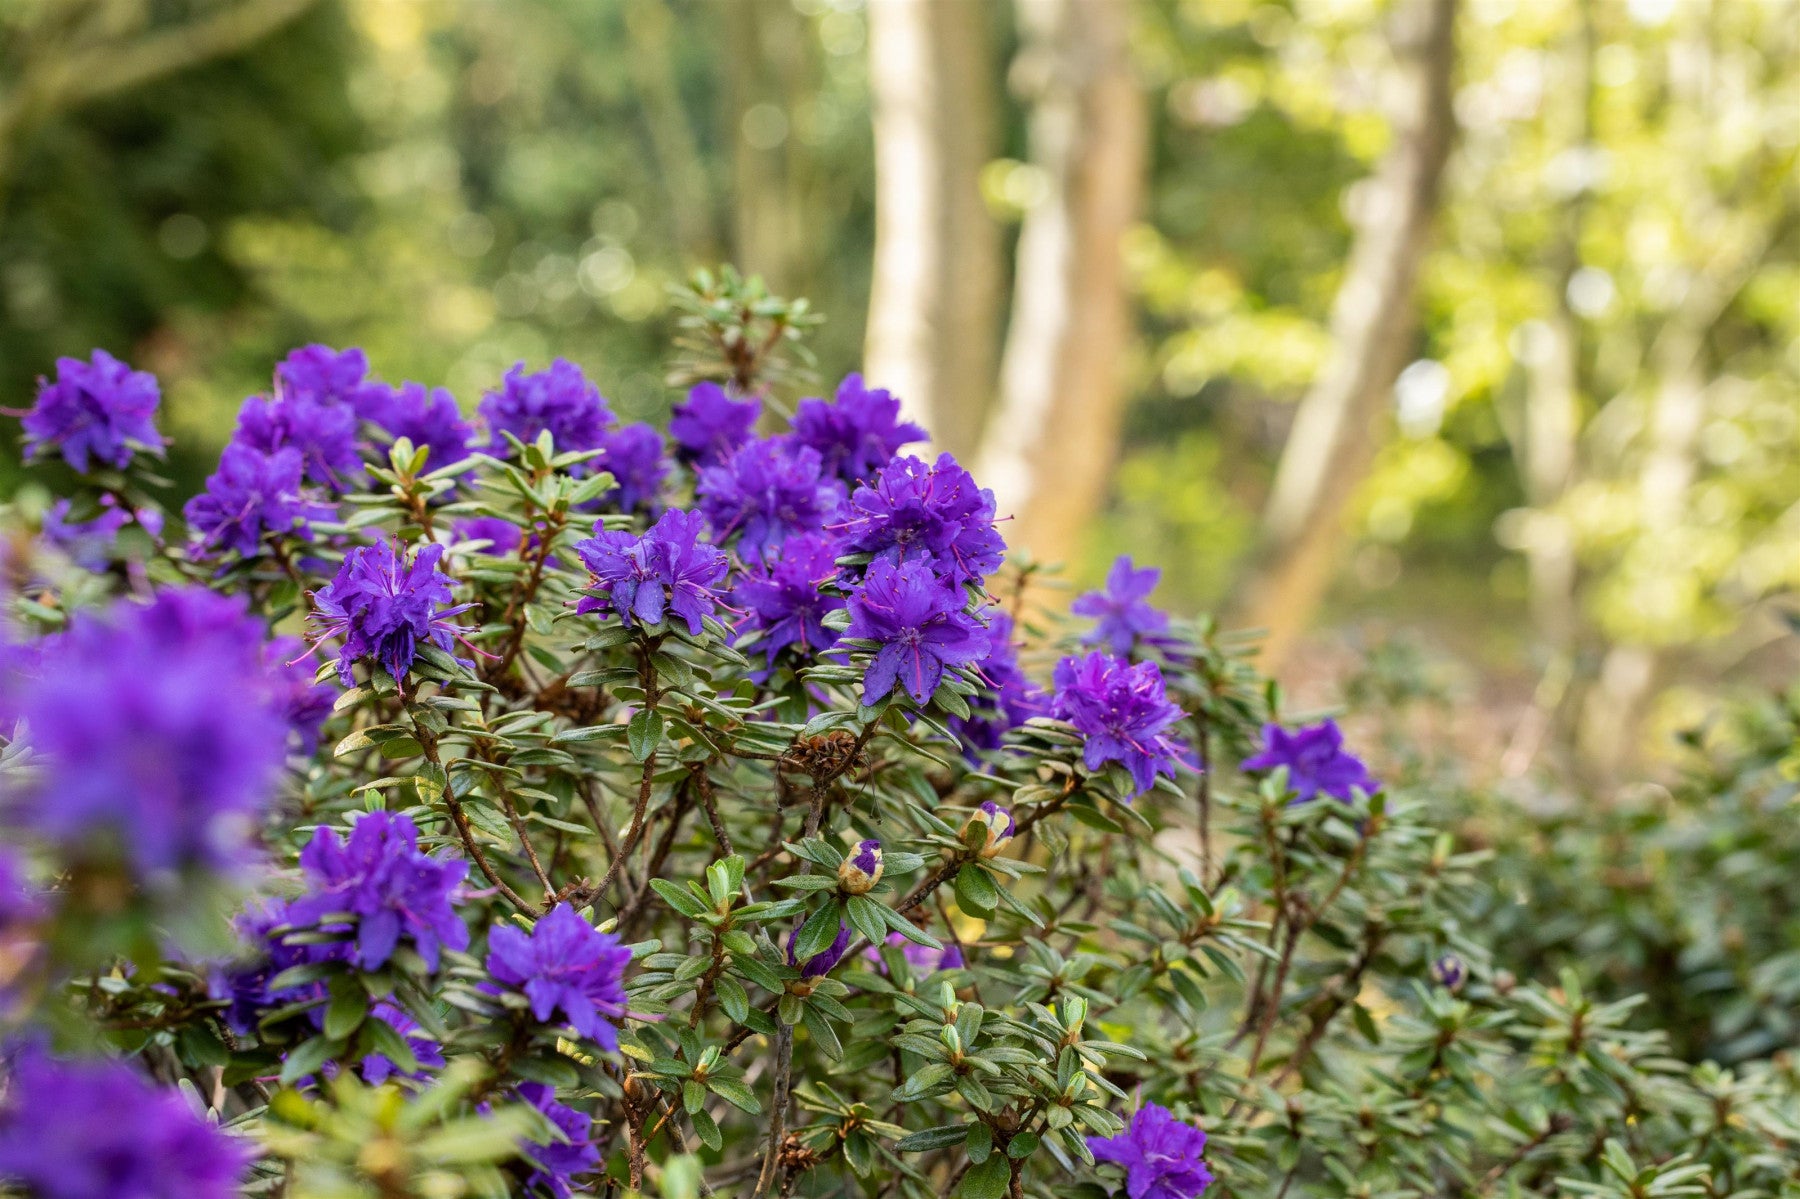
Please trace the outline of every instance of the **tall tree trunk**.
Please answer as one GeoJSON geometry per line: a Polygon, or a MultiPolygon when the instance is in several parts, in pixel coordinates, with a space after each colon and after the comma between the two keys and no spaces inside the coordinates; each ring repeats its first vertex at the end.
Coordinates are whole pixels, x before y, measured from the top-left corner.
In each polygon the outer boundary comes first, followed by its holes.
{"type": "Polygon", "coordinates": [[[666,187],[671,217],[680,253],[690,260],[710,265],[717,256],[717,237],[709,183],[696,136],[680,94],[673,58],[673,17],[664,0],[627,0],[624,10],[626,30],[633,44],[629,59],[634,85],[642,106],[658,171],[666,187]]]}
{"type": "Polygon", "coordinates": [[[1414,295],[1455,131],[1452,97],[1457,0],[1420,0],[1406,15],[1411,26],[1398,34],[1412,51],[1403,110],[1396,115],[1396,143],[1382,164],[1332,312],[1333,354],[1320,379],[1302,400],[1278,467],[1249,572],[1239,589],[1236,617],[1269,630],[1263,650],[1265,669],[1277,670],[1322,600],[1332,578],[1343,539],[1344,510],[1369,470],[1377,445],[1376,424],[1385,414],[1394,382],[1407,359],[1415,331],[1414,295]]]}
{"type": "Polygon", "coordinates": [[[1146,107],[1128,53],[1131,6],[1111,0],[1020,0],[1017,11],[1027,43],[1016,71],[1033,100],[1029,127],[1030,157],[1047,181],[1047,196],[1027,213],[1018,243],[1012,313],[1001,366],[1000,394],[976,456],[976,477],[996,491],[1001,515],[1013,517],[1007,540],[1048,562],[1069,557],[1102,501],[1117,448],[1125,394],[1124,364],[1132,327],[1120,244],[1142,201],[1146,163],[1146,107]]]}
{"type": "Polygon", "coordinates": [[[998,149],[987,4],[935,0],[884,0],[869,7],[869,65],[873,95],[876,178],[876,236],[864,362],[869,381],[899,395],[905,415],[929,428],[938,447],[964,458],[975,450],[995,383],[1001,275],[1001,231],[980,196],[979,172],[998,149]]]}

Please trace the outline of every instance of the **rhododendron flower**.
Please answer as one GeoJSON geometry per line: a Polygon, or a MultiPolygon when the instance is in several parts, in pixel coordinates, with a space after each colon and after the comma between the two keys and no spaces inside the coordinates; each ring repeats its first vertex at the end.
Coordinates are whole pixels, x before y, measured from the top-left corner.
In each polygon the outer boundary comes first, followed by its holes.
{"type": "Polygon", "coordinates": [[[1263,727],[1264,748],[1262,752],[1243,761],[1241,768],[1247,772],[1267,772],[1284,766],[1288,771],[1288,788],[1295,796],[1295,803],[1310,801],[1322,792],[1344,802],[1352,801],[1356,789],[1370,795],[1381,788],[1361,760],[1343,749],[1343,734],[1334,720],[1328,720],[1290,732],[1271,722],[1263,727]]]}
{"type": "Polygon", "coordinates": [[[971,664],[987,649],[981,622],[964,610],[964,593],[933,573],[930,561],[915,560],[902,565],[880,558],[872,564],[861,586],[849,597],[850,622],[846,635],[879,643],[864,675],[862,704],[874,705],[899,685],[917,704],[925,704],[937,690],[946,668],[971,664]]]}
{"type": "Polygon", "coordinates": [[[486,970],[495,981],[525,994],[535,1019],[547,1023],[558,1010],[570,1027],[610,1052],[619,1048],[614,1023],[627,1016],[623,976],[632,954],[614,935],[596,930],[565,902],[537,921],[529,933],[512,924],[496,925],[490,935],[486,970]]]}
{"type": "Polygon", "coordinates": [[[942,454],[932,466],[912,457],[897,458],[881,470],[870,485],[857,488],[851,498],[841,527],[847,552],[871,553],[877,559],[902,564],[930,558],[935,570],[953,583],[979,582],[1003,563],[1005,543],[994,526],[995,502],[991,491],[977,487],[970,475],[949,454],[942,454]]]}
{"type": "Polygon", "coordinates": [[[1174,776],[1176,764],[1189,761],[1185,745],[1167,732],[1185,717],[1181,709],[1168,700],[1159,668],[1154,662],[1133,663],[1096,651],[1080,658],[1064,658],[1056,668],[1053,715],[1070,722],[1086,739],[1083,762],[1089,770],[1097,770],[1109,762],[1118,762],[1128,770],[1135,785],[1132,798],[1152,788],[1158,775],[1174,776]]]}
{"type": "Polygon", "coordinates": [[[968,717],[952,716],[949,727],[964,744],[966,754],[973,758],[973,751],[999,749],[1006,733],[1048,710],[1048,699],[1040,687],[1025,674],[1018,663],[1017,649],[1012,640],[1013,626],[1011,617],[1001,610],[988,612],[984,651],[976,663],[976,669],[987,685],[982,692],[968,699],[971,712],[968,717]]]}
{"type": "Polygon", "coordinates": [[[54,547],[83,569],[97,571],[104,569],[112,557],[118,532],[132,520],[132,515],[117,506],[110,495],[101,500],[102,512],[89,521],[72,521],[67,518],[72,505],[69,499],[59,499],[44,512],[41,525],[41,535],[45,543],[54,547]]]}
{"type": "Polygon", "coordinates": [[[270,642],[265,653],[265,661],[272,678],[278,705],[304,754],[310,755],[317,747],[320,730],[333,711],[339,692],[329,684],[317,682],[313,656],[299,637],[281,637],[270,642]]]}
{"type": "Polygon", "coordinates": [[[584,597],[577,606],[578,613],[611,609],[626,624],[658,625],[668,611],[686,622],[691,635],[698,635],[718,603],[718,589],[730,568],[727,558],[717,547],[699,540],[702,521],[700,514],[671,508],[642,537],[619,531],[604,531],[576,543],[575,550],[590,572],[593,587],[604,592],[603,598],[584,597]]]}
{"type": "Polygon", "coordinates": [[[453,537],[458,541],[486,541],[491,543],[477,552],[492,556],[502,557],[510,555],[523,540],[523,531],[513,522],[500,517],[478,516],[456,521],[452,525],[453,537]]]}
{"type": "Polygon", "coordinates": [[[761,403],[755,398],[733,399],[715,382],[700,382],[691,387],[686,400],[674,406],[668,431],[677,445],[676,456],[683,462],[701,469],[723,460],[752,437],[754,427],[761,413],[761,403]]]}
{"type": "Polygon", "coordinates": [[[21,419],[26,436],[26,457],[35,459],[54,449],[78,472],[86,473],[94,461],[124,470],[137,449],[161,455],[164,443],[153,422],[161,388],[152,374],[134,370],[105,351],[96,348],[88,361],[66,357],[57,359],[56,382],[41,379],[34,407],[21,419]]]}
{"type": "Polygon", "coordinates": [[[1087,1137],[1087,1145],[1096,1160],[1116,1164],[1126,1171],[1126,1192],[1130,1199],[1196,1199],[1214,1179],[1202,1158],[1207,1138],[1203,1130],[1175,1119],[1169,1110],[1155,1103],[1146,1103],[1119,1134],[1109,1138],[1087,1137]]]}
{"type": "Polygon", "coordinates": [[[285,753],[288,729],[275,681],[265,666],[262,623],[246,615],[244,601],[193,587],[160,592],[148,606],[119,601],[103,616],[77,615],[63,635],[45,643],[32,676],[14,680],[9,707],[29,728],[29,743],[43,756],[36,784],[14,785],[6,803],[10,818],[79,857],[99,852],[118,853],[143,876],[189,868],[226,869],[240,862],[255,818],[269,802],[285,753]]]}
{"type": "MultiPolygon", "coordinates": [[[[523,362],[515,364],[506,375],[501,388],[485,395],[478,409],[490,431],[495,454],[508,455],[511,449],[501,434],[510,433],[525,445],[533,442],[541,432],[550,431],[558,454],[602,448],[603,435],[615,420],[600,391],[575,364],[559,357],[544,371],[528,373],[523,362]]],[[[595,467],[591,460],[573,467],[570,473],[579,476],[591,473],[595,467]]]]}
{"type": "Polygon", "coordinates": [[[868,480],[889,463],[903,446],[928,439],[927,431],[916,423],[900,421],[900,401],[884,389],[867,389],[860,374],[852,373],[842,381],[832,403],[816,398],[803,399],[797,407],[793,423],[793,438],[819,452],[825,473],[852,484],[868,480]]]}
{"type": "MultiPolygon", "coordinates": [[[[386,540],[350,551],[332,583],[314,595],[320,638],[344,638],[337,662],[338,675],[348,686],[352,681],[351,665],[359,660],[373,660],[397,680],[405,676],[414,662],[419,644],[432,644],[449,654],[461,629],[449,620],[474,605],[439,607],[452,601],[451,579],[438,568],[446,548],[439,544],[428,545],[411,556],[386,540]]],[[[472,668],[472,661],[456,659],[462,665],[472,668]]]]}
{"type": "Polygon", "coordinates": [[[218,471],[207,479],[205,490],[190,499],[183,512],[191,529],[200,535],[200,545],[206,550],[231,549],[248,558],[259,553],[265,535],[291,535],[310,539],[308,521],[328,519],[335,513],[330,506],[310,500],[302,491],[304,466],[300,451],[290,446],[267,454],[243,444],[231,443],[223,450],[218,471]]]}
{"type": "Polygon", "coordinates": [[[1146,602],[1159,580],[1162,572],[1156,567],[1136,568],[1130,555],[1121,555],[1110,568],[1105,589],[1080,595],[1070,606],[1074,614],[1096,619],[1096,626],[1083,635],[1083,641],[1099,644],[1116,656],[1127,657],[1140,642],[1154,640],[1168,630],[1169,615],[1146,602]]]}
{"type": "Polygon", "coordinates": [[[0,1108],[0,1178],[11,1180],[37,1199],[236,1199],[253,1155],[251,1147],[194,1110],[180,1090],[155,1086],[123,1062],[58,1060],[34,1048],[22,1051],[12,1064],[4,1106],[0,1108]]]}
{"type": "Polygon", "coordinates": [[[454,909],[451,898],[467,873],[467,862],[434,857],[418,850],[418,829],[405,814],[377,810],[359,817],[347,839],[321,825],[299,859],[311,889],[288,907],[287,916],[291,924],[353,932],[354,960],[362,970],[375,970],[388,961],[403,937],[412,941],[428,969],[437,970],[441,946],[460,951],[469,945],[469,933],[454,909]],[[335,920],[345,913],[355,918],[353,925],[345,926],[335,920]]]}
{"type": "Polygon", "coordinates": [[[786,946],[788,964],[799,968],[803,978],[817,978],[829,973],[847,954],[852,934],[848,925],[840,924],[839,930],[832,943],[826,948],[802,962],[798,960],[795,951],[800,930],[797,926],[789,936],[786,946]]]}
{"type": "Polygon", "coordinates": [[[404,438],[416,448],[425,447],[428,451],[424,469],[431,472],[470,458],[474,431],[472,425],[463,418],[460,407],[452,394],[445,388],[427,388],[418,382],[405,382],[375,408],[372,419],[396,440],[404,438]]]}
{"type": "Polygon", "coordinates": [[[731,600],[745,612],[737,626],[737,633],[761,632],[759,644],[765,655],[765,668],[752,676],[758,681],[766,679],[779,651],[792,646],[801,654],[816,654],[833,646],[839,634],[823,625],[823,616],[846,606],[844,597],[824,591],[824,585],[837,575],[838,544],[823,534],[803,534],[786,539],[779,554],[747,564],[740,574],[731,600]]]}
{"type": "Polygon", "coordinates": [[[662,484],[669,471],[669,464],[664,455],[664,442],[660,433],[650,425],[640,422],[621,426],[606,432],[601,441],[603,452],[596,461],[597,468],[612,474],[616,485],[601,497],[602,502],[622,512],[653,511],[657,506],[662,484]]]}
{"type": "Polygon", "coordinates": [[[321,344],[311,344],[292,351],[275,369],[276,394],[283,397],[303,396],[317,401],[348,406],[360,419],[375,420],[390,398],[390,390],[384,383],[370,377],[367,358],[363,350],[354,347],[340,352],[321,344]]]}
{"type": "Polygon", "coordinates": [[[519,1096],[543,1113],[564,1136],[564,1141],[527,1142],[521,1147],[536,1169],[527,1181],[527,1187],[544,1187],[560,1199],[567,1199],[573,1192],[572,1181],[576,1176],[593,1172],[600,1166],[601,1158],[598,1150],[591,1142],[592,1119],[580,1111],[556,1101],[554,1089],[546,1084],[527,1082],[518,1086],[519,1096]]]}
{"type": "Polygon", "coordinates": [[[865,895],[875,887],[884,872],[883,854],[879,839],[865,839],[858,844],[854,852],[842,860],[836,872],[841,889],[848,894],[865,895]]]}
{"type": "Polygon", "coordinates": [[[740,555],[747,560],[769,557],[792,535],[820,532],[837,514],[845,497],[842,484],[821,475],[821,459],[815,450],[782,437],[749,442],[722,462],[702,470],[696,488],[700,509],[706,516],[716,541],[724,542],[736,536],[740,555]]]}
{"type": "Polygon", "coordinates": [[[326,401],[305,392],[273,398],[254,396],[246,399],[240,411],[233,442],[269,455],[288,447],[300,452],[307,481],[339,491],[363,472],[357,440],[358,417],[349,405],[326,401]]]}

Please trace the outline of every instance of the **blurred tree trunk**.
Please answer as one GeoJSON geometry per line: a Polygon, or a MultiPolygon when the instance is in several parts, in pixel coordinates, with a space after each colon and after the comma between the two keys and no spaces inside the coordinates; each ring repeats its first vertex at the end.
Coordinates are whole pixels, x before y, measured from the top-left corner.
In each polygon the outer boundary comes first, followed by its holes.
{"type": "Polygon", "coordinates": [[[1048,562],[1069,557],[1101,504],[1117,447],[1125,397],[1124,366],[1132,329],[1120,242],[1139,210],[1145,186],[1147,112],[1129,54],[1130,5],[1107,0],[1020,0],[1017,10],[1025,42],[1014,76],[1033,103],[1029,124],[1030,158],[1047,183],[1045,196],[1025,217],[1017,249],[1011,318],[1002,360],[999,399],[986,424],[975,467],[976,477],[995,491],[1009,542],[1048,562]]]}
{"type": "Polygon", "coordinates": [[[796,295],[805,291],[804,206],[794,201],[795,182],[784,147],[792,144],[790,89],[804,87],[799,78],[804,66],[804,19],[787,0],[735,0],[726,7],[729,75],[726,93],[725,135],[729,139],[732,174],[732,260],[747,274],[760,274],[774,290],[796,295]],[[780,121],[781,137],[769,137],[768,127],[780,121]]]}
{"type": "Polygon", "coordinates": [[[869,64],[873,97],[876,180],[876,236],[863,368],[871,384],[890,389],[901,398],[904,414],[929,428],[938,447],[964,458],[975,451],[994,386],[1001,279],[1001,231],[981,197],[979,173],[997,151],[988,5],[934,0],[885,0],[869,7],[869,64]]]}
{"type": "Polygon", "coordinates": [[[675,19],[664,0],[627,0],[624,12],[626,29],[634,48],[630,58],[633,81],[643,107],[651,144],[668,195],[671,217],[681,252],[691,261],[709,265],[719,254],[709,182],[697,139],[680,94],[673,58],[674,46],[670,31],[675,19]]]}
{"type": "Polygon", "coordinates": [[[12,160],[28,130],[55,115],[244,50],[306,12],[317,0],[229,0],[183,22],[150,27],[148,6],[111,0],[65,0],[39,5],[33,20],[24,24],[6,76],[0,79],[0,216],[4,210],[12,160]]]}
{"type": "Polygon", "coordinates": [[[1377,173],[1331,317],[1334,352],[1320,379],[1302,400],[1278,467],[1249,572],[1239,586],[1235,618],[1268,629],[1263,668],[1276,671],[1322,600],[1332,578],[1343,539],[1345,509],[1367,473],[1377,448],[1376,424],[1386,415],[1392,387],[1410,352],[1416,325],[1414,294],[1455,132],[1452,98],[1457,0],[1421,0],[1402,16],[1410,22],[1396,36],[1412,52],[1402,110],[1396,114],[1396,141],[1377,173]]]}

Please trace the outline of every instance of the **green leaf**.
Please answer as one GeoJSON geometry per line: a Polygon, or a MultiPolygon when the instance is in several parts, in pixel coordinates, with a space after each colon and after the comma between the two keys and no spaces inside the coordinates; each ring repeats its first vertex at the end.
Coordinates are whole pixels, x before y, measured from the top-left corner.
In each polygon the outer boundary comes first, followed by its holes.
{"type": "Polygon", "coordinates": [[[824,904],[809,917],[799,932],[792,951],[794,960],[803,963],[830,947],[843,924],[841,905],[834,900],[824,904]]]}
{"type": "Polygon", "coordinates": [[[715,1151],[722,1149],[723,1139],[719,1127],[709,1112],[702,1108],[692,1112],[690,1116],[695,1132],[703,1143],[709,1148],[715,1151]]]}
{"type": "Polygon", "coordinates": [[[352,979],[347,979],[332,987],[332,997],[325,1016],[323,1026],[326,1036],[338,1040],[346,1039],[359,1028],[368,1014],[369,1006],[368,995],[360,983],[352,979]]]}
{"type": "Polygon", "coordinates": [[[731,1020],[737,1023],[743,1023],[748,1013],[749,1006],[747,993],[737,980],[726,974],[722,974],[714,980],[714,992],[720,1006],[731,1020]]]}
{"type": "Polygon", "coordinates": [[[752,1090],[739,1080],[724,1078],[710,1078],[705,1081],[707,1089],[747,1113],[753,1115],[761,1114],[762,1109],[761,1104],[752,1090]]]}
{"type": "Polygon", "coordinates": [[[645,761],[656,751],[663,737],[664,725],[661,715],[652,709],[642,709],[631,717],[627,729],[628,744],[632,755],[639,762],[645,761]]]}
{"type": "Polygon", "coordinates": [[[698,919],[707,914],[707,907],[686,888],[666,879],[653,878],[649,881],[652,889],[679,913],[691,919],[698,919]]]}
{"type": "Polygon", "coordinates": [[[972,862],[960,868],[955,881],[954,888],[959,907],[968,914],[984,918],[991,917],[999,901],[998,891],[984,869],[972,862]]]}
{"type": "Polygon", "coordinates": [[[338,1042],[322,1034],[313,1037],[302,1043],[289,1053],[283,1063],[279,1078],[284,1085],[291,1085],[300,1079],[316,1074],[327,1060],[333,1057],[341,1047],[338,1042]]]}
{"type": "Polygon", "coordinates": [[[1011,1180],[1011,1169],[1005,1155],[993,1155],[970,1169],[958,1192],[962,1199],[1004,1199],[1011,1180]]]}
{"type": "Polygon", "coordinates": [[[882,905],[864,896],[850,896],[846,903],[847,914],[852,927],[873,945],[880,946],[884,942],[887,932],[887,922],[881,911],[882,905]]]}
{"type": "Polygon", "coordinates": [[[939,1126],[912,1133],[895,1144],[894,1149],[899,1152],[923,1152],[939,1149],[962,1142],[970,1131],[968,1125],[959,1123],[939,1126]]]}
{"type": "Polygon", "coordinates": [[[965,1151],[972,1162],[978,1165],[987,1161],[992,1151],[993,1145],[992,1131],[986,1123],[976,1122],[969,1127],[965,1139],[965,1151]]]}

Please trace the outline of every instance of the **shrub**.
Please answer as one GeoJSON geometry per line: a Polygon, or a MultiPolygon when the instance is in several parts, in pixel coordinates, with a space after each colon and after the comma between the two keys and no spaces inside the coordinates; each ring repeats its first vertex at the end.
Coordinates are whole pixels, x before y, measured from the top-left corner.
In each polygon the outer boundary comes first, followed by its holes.
{"type": "MultiPolygon", "coordinates": [[[[727,273],[688,292],[678,376],[698,384],[656,455],[573,365],[513,370],[483,403],[487,440],[419,388],[387,390],[354,351],[301,350],[254,405],[180,534],[163,526],[144,428],[127,423],[38,541],[17,542],[3,700],[18,725],[5,756],[5,818],[24,852],[1,877],[11,1070],[0,1118],[0,1174],[40,1196],[277,1194],[308,1197],[617,1194],[1078,1196],[1797,1193],[1795,1081],[1774,1066],[1689,1068],[1569,971],[1553,983],[1500,976],[1466,922],[1488,865],[1437,828],[1432,795],[1381,788],[1329,723],[1295,721],[1247,661],[1252,641],[1165,616],[1149,602],[1157,576],[1125,561],[1070,625],[1044,616],[1042,570],[1006,557],[993,500],[951,457],[919,458],[893,398],[851,378],[833,401],[801,400],[789,432],[758,438],[743,406],[765,400],[807,315],[727,273]],[[97,1181],[82,1153],[103,1143],[119,1174],[97,1181]]],[[[106,414],[106,375],[81,400],[106,414]]]]}

